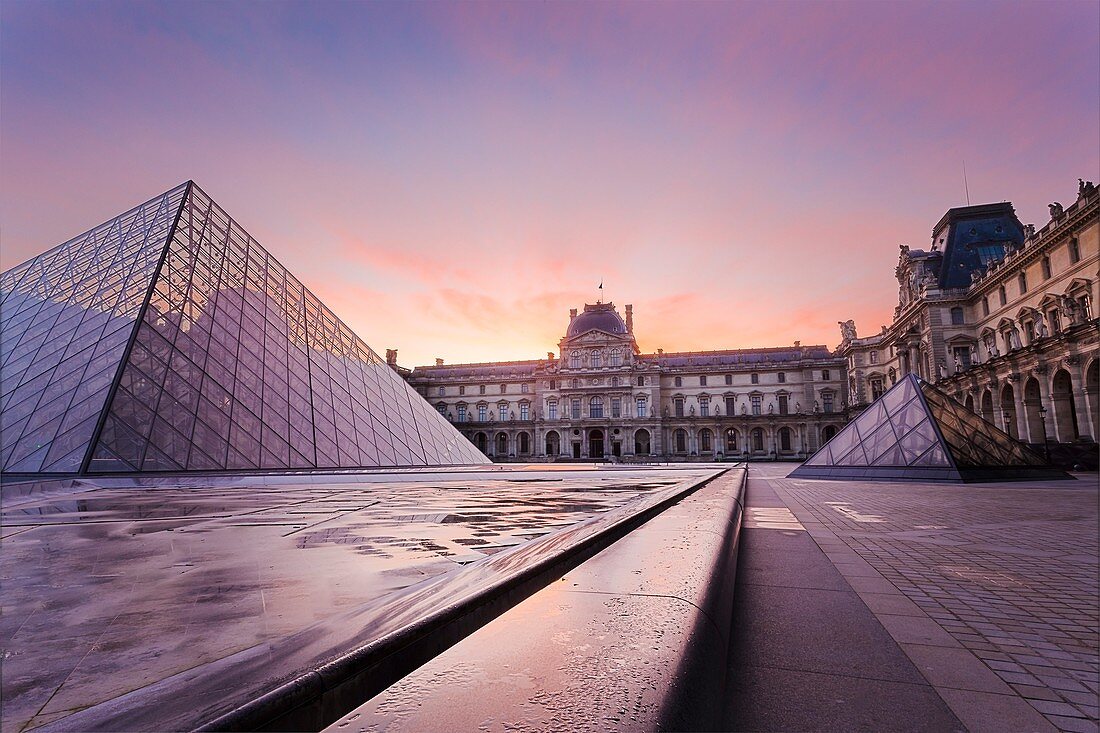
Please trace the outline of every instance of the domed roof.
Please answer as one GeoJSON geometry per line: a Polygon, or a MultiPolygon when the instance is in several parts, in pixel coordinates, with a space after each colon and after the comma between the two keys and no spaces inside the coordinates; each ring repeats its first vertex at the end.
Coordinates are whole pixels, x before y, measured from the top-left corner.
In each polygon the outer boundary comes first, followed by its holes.
{"type": "Polygon", "coordinates": [[[575,317],[570,324],[567,331],[567,337],[577,336],[591,330],[596,329],[613,334],[627,334],[626,324],[616,311],[611,303],[598,303],[594,305],[585,304],[584,312],[575,317]]]}

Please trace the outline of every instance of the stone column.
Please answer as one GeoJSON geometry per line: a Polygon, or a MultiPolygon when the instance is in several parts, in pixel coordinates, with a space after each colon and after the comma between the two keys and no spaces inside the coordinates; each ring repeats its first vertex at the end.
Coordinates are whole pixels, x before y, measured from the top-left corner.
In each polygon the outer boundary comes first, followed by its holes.
{"type": "Polygon", "coordinates": [[[1078,434],[1081,440],[1090,441],[1096,441],[1097,437],[1094,433],[1094,429],[1091,423],[1089,407],[1086,398],[1086,386],[1080,356],[1073,356],[1066,359],[1073,382],[1071,393],[1076,414],[1078,434]]]}
{"type": "Polygon", "coordinates": [[[1029,435],[1027,430],[1026,411],[1024,406],[1022,382],[1018,381],[1013,384],[1014,409],[1015,413],[1014,419],[1016,426],[1017,439],[1026,442],[1029,435]]]}

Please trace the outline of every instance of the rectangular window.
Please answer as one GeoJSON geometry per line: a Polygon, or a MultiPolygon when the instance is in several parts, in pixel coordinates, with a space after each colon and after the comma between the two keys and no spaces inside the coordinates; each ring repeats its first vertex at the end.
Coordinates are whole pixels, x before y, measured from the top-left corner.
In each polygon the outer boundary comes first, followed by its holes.
{"type": "Polygon", "coordinates": [[[869,354],[869,359],[871,364],[878,364],[878,351],[871,351],[869,354]]]}
{"type": "Polygon", "coordinates": [[[755,415],[761,415],[762,397],[759,395],[753,395],[750,397],[752,414],[755,415]]]}
{"type": "Polygon", "coordinates": [[[830,379],[830,370],[822,370],[822,380],[825,381],[829,381],[830,379]]]}
{"type": "Polygon", "coordinates": [[[822,398],[823,410],[826,413],[833,413],[834,397],[832,392],[822,394],[822,398]]]}
{"type": "Polygon", "coordinates": [[[700,398],[699,403],[699,413],[701,417],[709,417],[709,400],[704,398],[700,398]]]}
{"type": "Polygon", "coordinates": [[[510,411],[507,403],[503,403],[498,405],[498,416],[500,421],[508,420],[510,411]]]}
{"type": "Polygon", "coordinates": [[[684,398],[676,398],[674,401],[674,413],[676,417],[684,417],[684,398]]]}
{"type": "Polygon", "coordinates": [[[969,347],[964,346],[962,347],[957,346],[952,348],[953,360],[958,362],[960,369],[966,369],[970,367],[970,356],[969,347]]]}
{"type": "Polygon", "coordinates": [[[459,386],[459,395],[465,395],[465,386],[459,386]]]}
{"type": "Polygon", "coordinates": [[[520,419],[525,421],[530,419],[530,409],[529,404],[525,403],[520,404],[520,419]]]}
{"type": "Polygon", "coordinates": [[[636,416],[640,418],[646,417],[647,407],[645,398],[638,397],[636,403],[636,416]]]}
{"type": "Polygon", "coordinates": [[[529,385],[525,383],[521,385],[521,393],[528,393],[529,391],[529,385]]]}
{"type": "Polygon", "coordinates": [[[700,382],[700,386],[707,386],[707,376],[704,375],[699,378],[700,382]]]}
{"type": "Polygon", "coordinates": [[[778,408],[779,414],[784,415],[789,414],[788,400],[788,396],[782,394],[778,396],[778,408]]]}
{"type": "Polygon", "coordinates": [[[467,422],[467,405],[460,405],[457,407],[458,421],[461,422],[467,422]]]}
{"type": "Polygon", "coordinates": [[[786,381],[786,376],[784,372],[780,372],[779,374],[778,372],[778,382],[781,383],[785,383],[786,381]]]}
{"type": "Polygon", "coordinates": [[[478,405],[478,422],[486,422],[488,409],[486,405],[478,405]]]}
{"type": "Polygon", "coordinates": [[[1007,295],[1006,288],[1002,285],[999,289],[999,301],[1001,306],[1006,305],[1007,301],[1007,295]]]}
{"type": "Polygon", "coordinates": [[[558,418],[558,404],[556,401],[548,402],[548,417],[550,420],[554,420],[558,418]]]}
{"type": "Polygon", "coordinates": [[[485,394],[486,392],[486,385],[479,385],[479,394],[485,394]]]}
{"type": "Polygon", "coordinates": [[[880,379],[873,379],[870,381],[871,391],[871,395],[872,401],[880,398],[883,393],[883,381],[880,379]]]}
{"type": "Polygon", "coordinates": [[[1026,273],[1021,272],[1018,276],[1018,284],[1021,295],[1028,292],[1028,285],[1027,280],[1026,273]]]}
{"type": "Polygon", "coordinates": [[[725,410],[727,416],[731,416],[735,414],[736,410],[736,398],[732,397],[725,397],[725,410]]]}
{"type": "Polygon", "coordinates": [[[603,400],[597,397],[590,400],[590,406],[589,415],[593,418],[603,418],[603,400]]]}
{"type": "Polygon", "coordinates": [[[613,397],[611,400],[611,418],[621,418],[621,398],[613,397]]]}
{"type": "Polygon", "coordinates": [[[441,415],[445,417],[446,415],[447,410],[446,409],[446,405],[442,404],[438,405],[437,406],[437,410],[441,415]]]}
{"type": "Polygon", "coordinates": [[[1079,243],[1077,238],[1075,236],[1069,240],[1068,247],[1069,255],[1071,263],[1077,263],[1080,259],[1079,243]]]}
{"type": "Polygon", "coordinates": [[[759,382],[759,375],[756,373],[752,373],[750,379],[751,383],[754,384],[758,384],[759,382]]]}
{"type": "Polygon", "coordinates": [[[438,392],[439,396],[444,396],[445,394],[445,388],[441,386],[441,387],[438,388],[438,392]]]}
{"type": "Polygon", "coordinates": [[[725,380],[725,384],[728,385],[732,385],[733,383],[733,375],[731,374],[726,374],[724,378],[725,380]]]}
{"type": "Polygon", "coordinates": [[[573,399],[571,402],[571,415],[573,420],[580,419],[581,415],[581,399],[573,399]]]}
{"type": "Polygon", "coordinates": [[[1041,261],[1043,278],[1046,279],[1050,279],[1052,276],[1051,264],[1049,256],[1044,256],[1041,261]]]}
{"type": "Polygon", "coordinates": [[[989,303],[988,296],[983,296],[982,303],[983,316],[990,316],[990,307],[989,303]]]}

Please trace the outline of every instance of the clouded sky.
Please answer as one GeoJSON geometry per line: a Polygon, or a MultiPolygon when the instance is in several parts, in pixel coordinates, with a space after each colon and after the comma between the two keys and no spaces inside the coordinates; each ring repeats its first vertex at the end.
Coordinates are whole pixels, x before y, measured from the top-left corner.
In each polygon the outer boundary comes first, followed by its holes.
{"type": "Polygon", "coordinates": [[[398,346],[405,365],[540,357],[563,336],[570,308],[594,301],[602,278],[607,299],[634,304],[636,333],[643,349],[688,350],[840,342],[837,321],[854,317],[862,335],[876,331],[893,313],[898,243],[927,246],[931,228],[948,207],[964,205],[963,160],[972,203],[1011,200],[1023,222],[1045,224],[1047,202],[1072,203],[1078,177],[1097,179],[1100,168],[1100,5],[1095,2],[989,3],[424,3],[34,2],[6,0],[0,20],[0,197],[3,235],[0,263],[4,270],[184,180],[193,179],[377,350],[398,346]]]}

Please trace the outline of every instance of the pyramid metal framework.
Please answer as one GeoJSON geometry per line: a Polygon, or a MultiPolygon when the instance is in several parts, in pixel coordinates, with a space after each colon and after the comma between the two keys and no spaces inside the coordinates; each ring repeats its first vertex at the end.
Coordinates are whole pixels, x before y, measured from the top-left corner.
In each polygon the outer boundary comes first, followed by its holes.
{"type": "Polygon", "coordinates": [[[262,471],[482,464],[489,461],[272,256],[192,182],[188,182],[0,275],[0,469],[7,474],[249,470],[262,471]]]}
{"type": "Polygon", "coordinates": [[[1039,455],[955,401],[932,385],[911,374],[901,380],[840,431],[813,456],[789,475],[800,478],[971,482],[976,481],[1053,479],[1071,478],[1061,470],[1049,467],[1039,455]]]}

